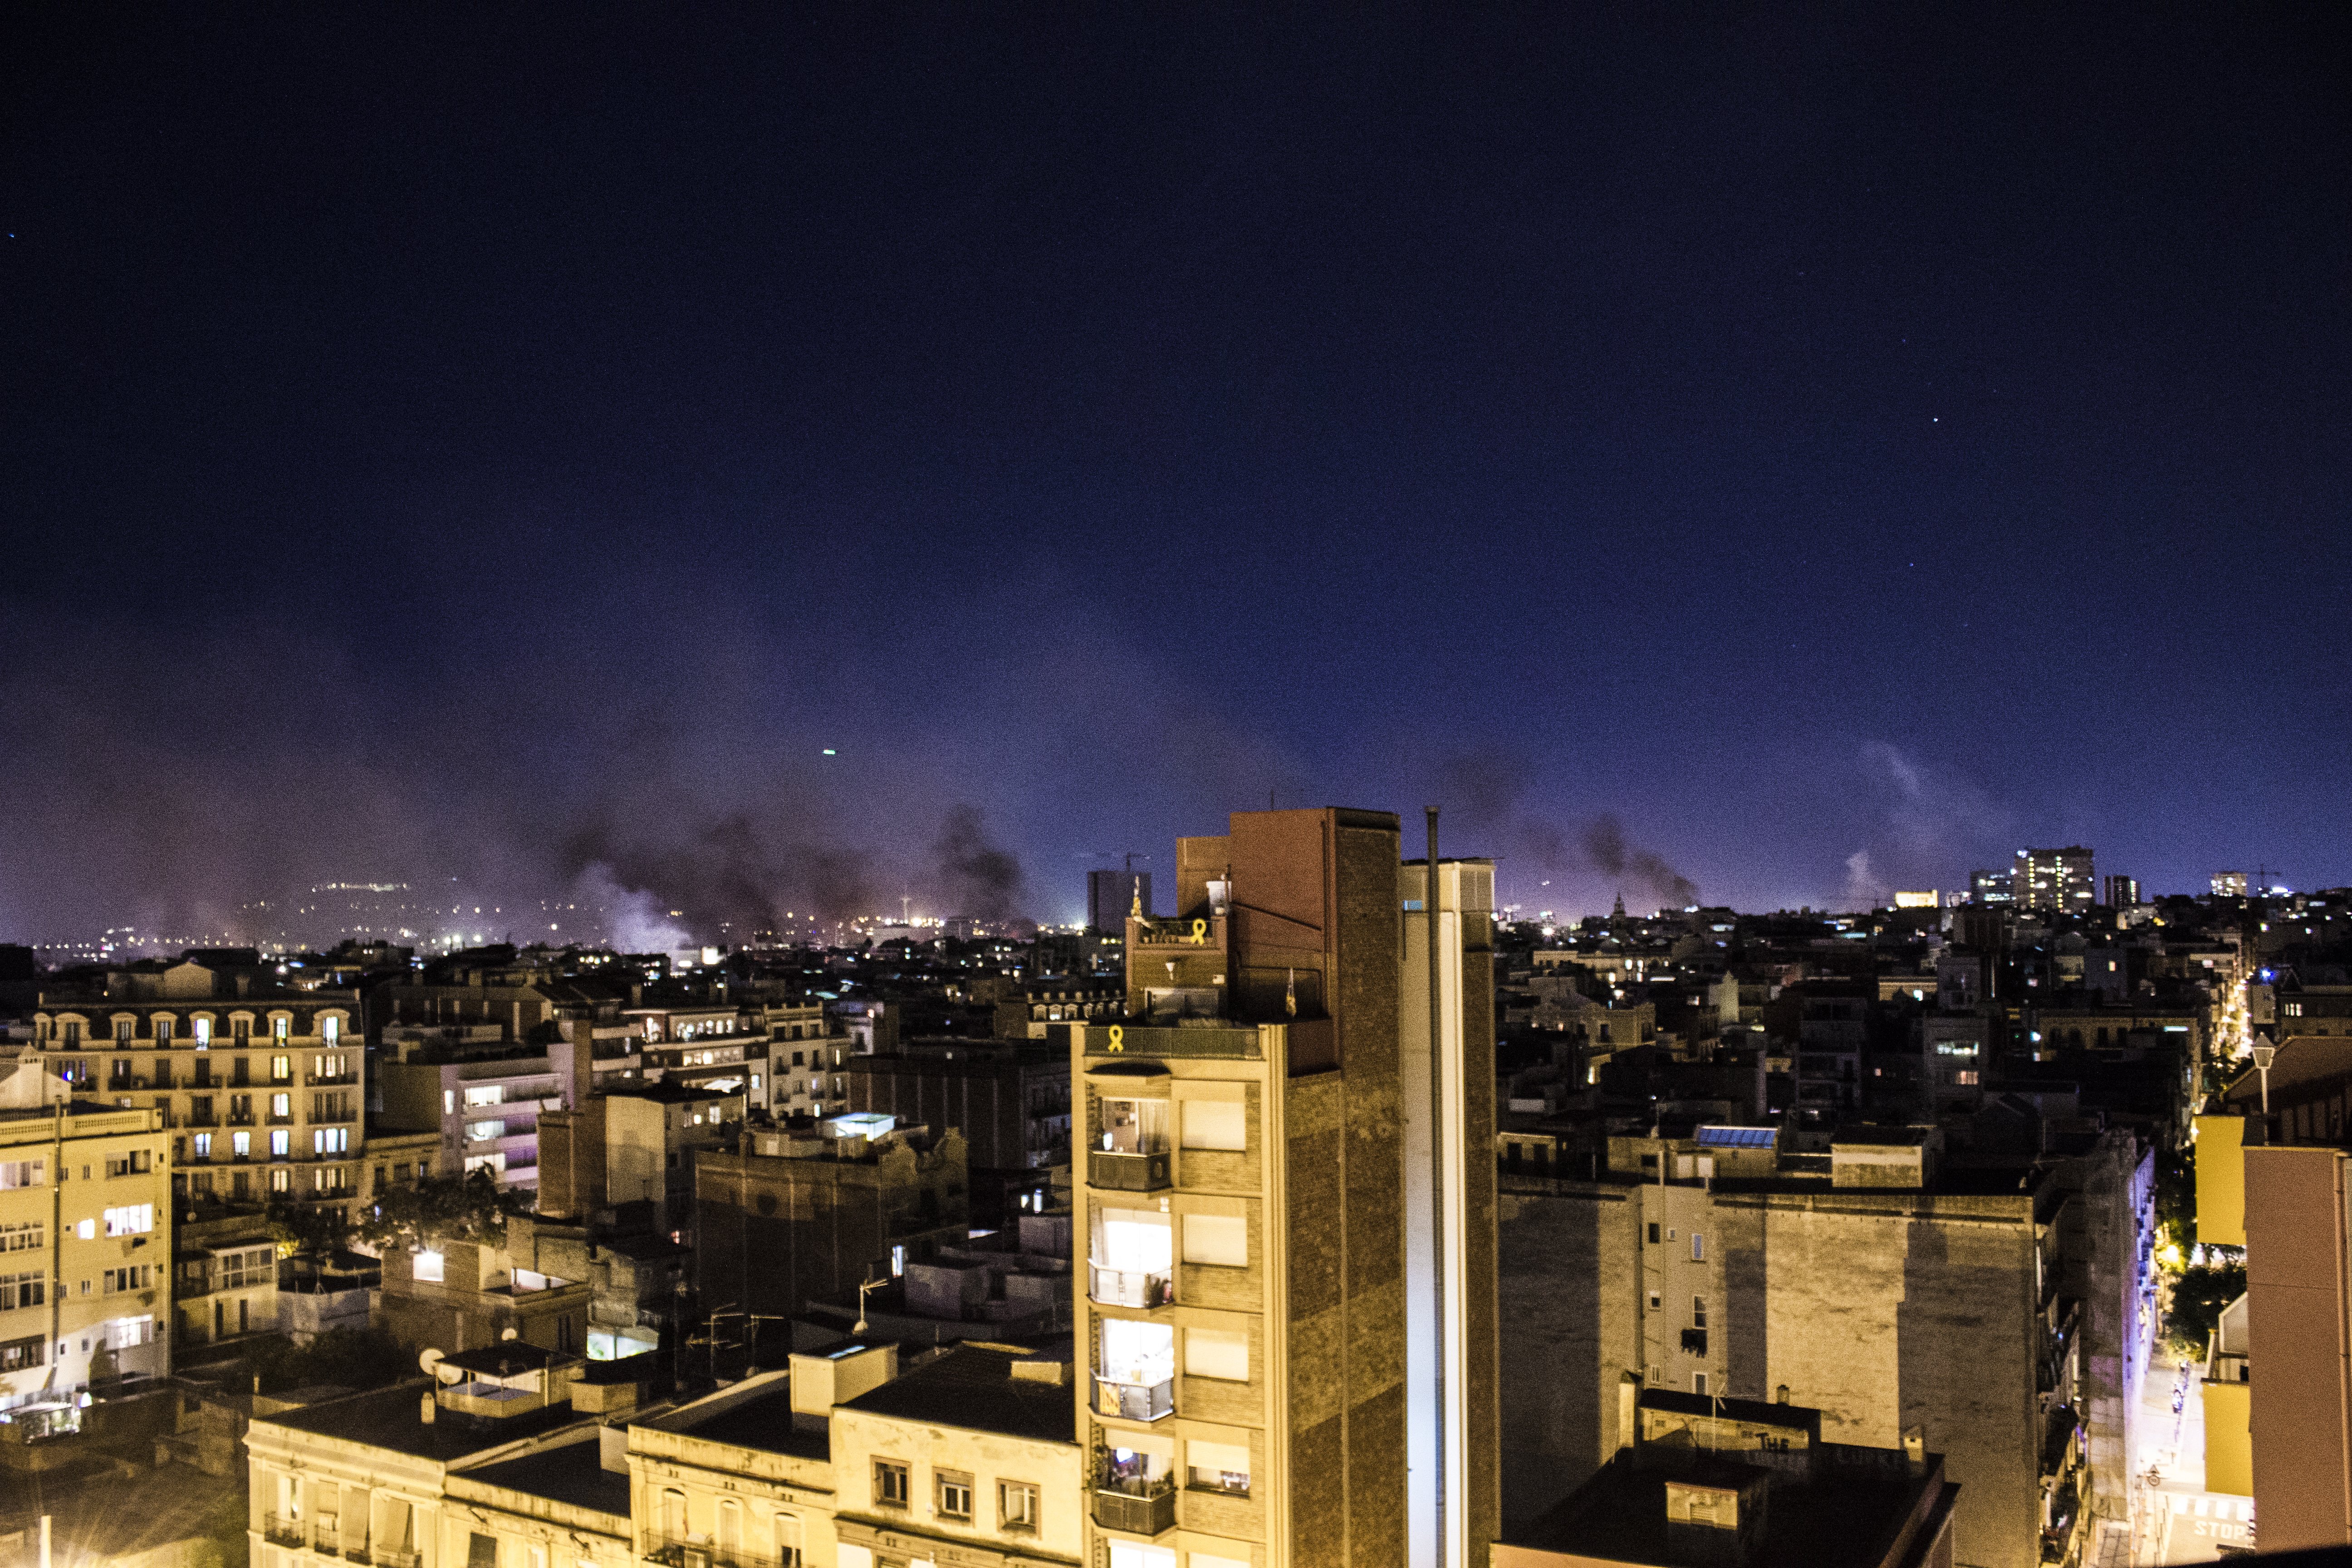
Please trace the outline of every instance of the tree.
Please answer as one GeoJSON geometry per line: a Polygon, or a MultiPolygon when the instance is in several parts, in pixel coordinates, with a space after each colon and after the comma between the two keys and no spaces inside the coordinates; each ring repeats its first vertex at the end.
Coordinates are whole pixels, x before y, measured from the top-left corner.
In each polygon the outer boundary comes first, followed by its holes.
{"type": "Polygon", "coordinates": [[[356,1236],[375,1247],[420,1243],[428,1239],[502,1240],[508,1215],[530,1212],[532,1205],[530,1194],[499,1189],[488,1170],[478,1169],[461,1178],[427,1178],[412,1185],[389,1187],[354,1226],[356,1236]]]}
{"type": "Polygon", "coordinates": [[[2221,1310],[2247,1290],[2247,1275],[2242,1262],[2195,1265],[2184,1270],[2173,1286],[2167,1330],[2183,1357],[2202,1357],[2221,1310]]]}

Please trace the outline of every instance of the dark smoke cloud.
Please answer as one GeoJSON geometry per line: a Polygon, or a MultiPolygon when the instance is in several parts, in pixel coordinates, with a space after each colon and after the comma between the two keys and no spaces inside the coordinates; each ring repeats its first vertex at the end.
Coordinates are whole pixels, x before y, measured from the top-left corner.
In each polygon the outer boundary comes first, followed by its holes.
{"type": "Polygon", "coordinates": [[[1697,901],[1697,885],[1656,852],[1630,844],[1622,822],[1612,813],[1599,814],[1573,831],[1520,808],[1535,777],[1531,761],[1517,752],[1497,747],[1465,753],[1451,760],[1439,773],[1440,797],[1468,830],[1504,846],[1505,855],[1521,858],[1545,875],[1592,874],[1613,882],[1612,895],[1631,888],[1651,891],[1663,905],[1685,906],[1697,901]]]}
{"type": "Polygon", "coordinates": [[[942,901],[941,913],[1001,922],[1018,918],[1024,880],[1019,858],[990,839],[981,810],[968,804],[961,804],[950,809],[934,846],[936,894],[942,901]]]}
{"type": "Polygon", "coordinates": [[[1591,868],[1607,877],[1631,878],[1657,893],[1665,902],[1678,907],[1695,903],[1698,898],[1696,885],[1655,853],[1628,846],[1621,823],[1612,815],[1604,814],[1589,823],[1580,837],[1580,847],[1591,868]]]}

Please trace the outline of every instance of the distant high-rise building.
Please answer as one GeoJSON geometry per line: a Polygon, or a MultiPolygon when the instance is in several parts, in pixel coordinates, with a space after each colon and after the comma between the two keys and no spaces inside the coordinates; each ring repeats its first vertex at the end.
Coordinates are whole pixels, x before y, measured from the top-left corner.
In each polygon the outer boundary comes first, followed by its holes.
{"type": "Polygon", "coordinates": [[[1979,869],[1971,873],[1969,901],[1977,905],[2006,905],[2014,901],[2011,872],[1979,869]]]}
{"type": "Polygon", "coordinates": [[[2135,906],[2141,901],[2139,885],[2135,878],[2111,874],[2102,878],[2104,892],[2103,903],[2108,908],[2120,910],[2135,906]]]}
{"type": "Polygon", "coordinates": [[[1106,869],[1087,873],[1087,923],[1090,929],[1113,932],[1123,932],[1128,915],[1139,905],[1140,912],[1149,918],[1154,911],[1150,873],[1106,869]]]}
{"type": "Polygon", "coordinates": [[[2221,871],[2214,874],[2210,879],[2210,890],[2213,897],[2242,898],[2247,896],[2249,889],[2249,878],[2242,871],[2221,871]]]}
{"type": "Polygon", "coordinates": [[[2021,849],[2015,854],[2010,877],[2011,900],[2020,908],[2062,912],[2078,912],[2092,907],[2096,893],[2093,850],[2081,845],[2062,847],[2021,849]]]}

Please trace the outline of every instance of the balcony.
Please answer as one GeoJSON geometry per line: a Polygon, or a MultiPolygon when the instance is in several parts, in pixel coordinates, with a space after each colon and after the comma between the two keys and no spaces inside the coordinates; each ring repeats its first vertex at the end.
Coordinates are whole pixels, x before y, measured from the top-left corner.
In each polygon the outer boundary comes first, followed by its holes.
{"type": "Polygon", "coordinates": [[[384,1547],[375,1547],[362,1555],[377,1568],[420,1568],[421,1554],[415,1551],[404,1551],[384,1547]]]}
{"type": "Polygon", "coordinates": [[[1095,1490],[1094,1517],[1098,1528],[1153,1538],[1175,1527],[1176,1498],[1172,1483],[1165,1478],[1156,1481],[1103,1480],[1095,1490]]]}
{"type": "Polygon", "coordinates": [[[1174,1026],[1123,1024],[1118,1026],[1089,1025],[1085,1028],[1085,1054],[1088,1057],[1181,1058],[1262,1060],[1264,1052],[1258,1029],[1254,1026],[1174,1026]]]}
{"type": "Polygon", "coordinates": [[[255,1125],[255,1116],[250,1110],[239,1111],[232,1110],[226,1118],[226,1124],[234,1127],[250,1127],[255,1125]]]}
{"type": "Polygon", "coordinates": [[[1097,1304],[1139,1309],[1150,1309],[1174,1304],[1174,1279],[1167,1275],[1136,1270],[1121,1270],[1096,1265],[1091,1266],[1090,1299],[1097,1304]]]}
{"type": "Polygon", "coordinates": [[[303,1521],[274,1513],[265,1515],[262,1529],[265,1539],[274,1544],[297,1548],[308,1547],[309,1542],[308,1530],[303,1521]]]}
{"type": "Polygon", "coordinates": [[[754,1554],[734,1547],[705,1542],[698,1542],[659,1540],[651,1542],[646,1554],[646,1561],[672,1568],[784,1568],[778,1559],[754,1554]]]}
{"type": "Polygon", "coordinates": [[[1148,1152],[1088,1151],[1088,1183],[1095,1187],[1109,1190],[1141,1192],[1155,1191],[1171,1186],[1171,1156],[1165,1150],[1148,1152]]]}
{"type": "Polygon", "coordinates": [[[314,1073],[308,1076],[306,1081],[309,1086],[318,1088],[357,1085],[359,1079],[357,1071],[348,1071],[339,1074],[323,1075],[314,1073]]]}
{"type": "Polygon", "coordinates": [[[1097,1376],[1096,1380],[1095,1409],[1098,1415],[1142,1422],[1155,1421],[1173,1414],[1173,1377],[1150,1384],[1119,1383],[1097,1376]]]}
{"type": "Polygon", "coordinates": [[[200,1112],[191,1112],[185,1120],[185,1126],[192,1128],[210,1128],[219,1126],[219,1119],[216,1113],[210,1111],[200,1112]]]}

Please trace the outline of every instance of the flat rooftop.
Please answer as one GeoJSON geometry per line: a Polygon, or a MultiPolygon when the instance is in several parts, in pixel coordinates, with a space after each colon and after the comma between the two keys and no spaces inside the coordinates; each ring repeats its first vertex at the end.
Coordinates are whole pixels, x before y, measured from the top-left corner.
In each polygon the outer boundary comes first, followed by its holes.
{"type": "Polygon", "coordinates": [[[430,1426],[420,1420],[421,1396],[436,1385],[422,1379],[256,1419],[255,1425],[269,1425],[303,1434],[366,1445],[446,1465],[514,1440],[551,1431],[580,1419],[567,1404],[556,1404],[512,1417],[483,1418],[442,1407],[430,1426]]]}
{"type": "Polygon", "coordinates": [[[846,1403],[842,1408],[895,1418],[1042,1441],[1076,1444],[1078,1438],[1075,1394],[1069,1383],[1014,1378],[1012,1369],[1015,1363],[1064,1359],[1056,1352],[1044,1355],[966,1343],[846,1403]]]}
{"type": "Polygon", "coordinates": [[[653,1429],[743,1448],[825,1462],[831,1458],[829,1426],[821,1420],[796,1424],[791,1404],[789,1378],[780,1378],[763,1392],[751,1394],[715,1411],[704,1412],[690,1406],[642,1424],[653,1429]]]}
{"type": "MultiPolygon", "coordinates": [[[[1765,1529],[1740,1568],[1907,1568],[1925,1560],[1923,1548],[1957,1498],[1958,1487],[1943,1480],[1939,1461],[1922,1475],[1839,1469],[1808,1481],[1775,1476],[1765,1510],[1765,1529]],[[1889,1555],[1923,1500],[1927,1524],[1900,1554],[1889,1555]],[[1921,1500],[1921,1489],[1937,1487],[1936,1497],[1921,1500]]],[[[1673,1565],[1691,1560],[1679,1542],[1668,1542],[1666,1489],[1669,1480],[1690,1479],[1717,1484],[1750,1467],[1717,1461],[1685,1477],[1675,1468],[1610,1464],[1507,1544],[1627,1564],[1673,1565]]]]}
{"type": "Polygon", "coordinates": [[[461,1472],[463,1480],[516,1491],[611,1516],[615,1533],[628,1534],[630,1515],[630,1476],[625,1470],[615,1472],[603,1468],[599,1436],[593,1430],[582,1440],[461,1472]]]}

